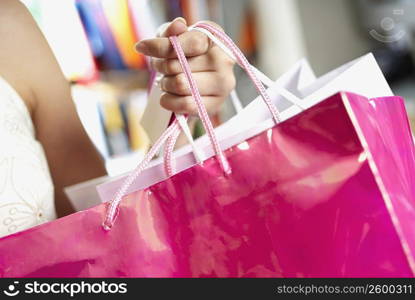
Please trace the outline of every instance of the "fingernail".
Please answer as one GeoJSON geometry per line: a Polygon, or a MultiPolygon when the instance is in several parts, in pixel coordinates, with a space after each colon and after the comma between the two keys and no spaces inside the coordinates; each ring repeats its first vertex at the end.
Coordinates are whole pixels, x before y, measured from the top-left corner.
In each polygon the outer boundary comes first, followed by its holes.
{"type": "Polygon", "coordinates": [[[174,19],[173,22],[178,21],[182,22],[183,24],[187,25],[187,21],[182,17],[178,17],[174,19]]]}
{"type": "Polygon", "coordinates": [[[146,53],[148,48],[145,42],[143,41],[138,42],[135,46],[135,49],[136,51],[144,54],[146,53]]]}

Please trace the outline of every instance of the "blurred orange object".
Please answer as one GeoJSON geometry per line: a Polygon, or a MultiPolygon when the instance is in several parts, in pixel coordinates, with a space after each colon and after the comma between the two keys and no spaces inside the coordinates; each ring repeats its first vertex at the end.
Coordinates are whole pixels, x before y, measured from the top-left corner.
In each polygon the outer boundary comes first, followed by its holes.
{"type": "Polygon", "coordinates": [[[26,6],[34,18],[51,48],[65,76],[68,80],[80,82],[94,82],[98,77],[98,73],[88,41],[75,5],[75,0],[47,1],[21,0],[26,6]]]}
{"type": "Polygon", "coordinates": [[[191,0],[181,0],[180,3],[183,14],[183,17],[188,21],[186,22],[190,25],[195,23],[201,20],[198,20],[198,8],[197,1],[191,0]]]}
{"type": "Polygon", "coordinates": [[[126,65],[131,68],[145,68],[145,57],[135,51],[134,46],[138,39],[135,33],[131,19],[127,0],[103,0],[102,4],[104,12],[123,60],[126,65]]]}
{"type": "Polygon", "coordinates": [[[239,45],[241,49],[244,53],[245,55],[250,56],[254,54],[256,50],[257,41],[256,38],[256,26],[254,17],[251,12],[247,12],[246,15],[245,19],[242,21],[239,41],[239,45]]]}

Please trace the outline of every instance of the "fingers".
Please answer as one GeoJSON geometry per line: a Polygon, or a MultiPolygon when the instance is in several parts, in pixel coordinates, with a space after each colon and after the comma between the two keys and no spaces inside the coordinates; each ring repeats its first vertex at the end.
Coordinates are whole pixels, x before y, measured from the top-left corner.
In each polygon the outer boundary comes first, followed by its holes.
{"type": "MultiPolygon", "coordinates": [[[[233,67],[235,63],[232,59],[219,48],[217,47],[212,47],[207,54],[190,57],[187,60],[189,64],[190,68],[192,72],[212,71],[216,71],[227,70],[233,67]]],[[[181,73],[183,71],[177,58],[164,59],[162,58],[156,58],[152,57],[151,62],[153,69],[164,75],[175,75],[181,73]]]]}
{"type": "MultiPolygon", "coordinates": [[[[176,55],[168,37],[174,35],[178,35],[180,43],[186,56],[190,57],[204,54],[214,45],[207,36],[200,32],[190,31],[192,32],[187,31],[187,23],[184,18],[178,17],[174,21],[162,25],[159,29],[158,37],[156,38],[143,40],[136,44],[136,50],[144,55],[161,58],[175,58],[176,55]]],[[[210,21],[205,21],[203,22],[208,23],[223,31],[219,25],[210,21]]]]}
{"type": "MultiPolygon", "coordinates": [[[[164,75],[175,75],[183,72],[180,64],[178,59],[167,59],[153,58],[151,61],[153,69],[160,73],[164,75]]],[[[214,71],[215,67],[215,60],[211,56],[205,55],[201,55],[199,56],[192,57],[188,59],[189,66],[192,72],[210,71],[214,71]]]]}
{"type": "Polygon", "coordinates": [[[160,37],[168,37],[174,35],[179,35],[187,31],[187,23],[185,19],[181,17],[177,18],[171,22],[166,23],[160,26],[158,30],[157,36],[160,37]]]}
{"type": "MultiPolygon", "coordinates": [[[[141,53],[145,55],[160,58],[175,58],[177,57],[173,48],[168,38],[166,37],[160,37],[158,38],[142,40],[136,46],[136,50],[141,53]]],[[[204,54],[211,48],[211,44],[207,36],[200,32],[191,32],[187,31],[182,33],[178,38],[184,52],[187,57],[191,57],[204,54]]]]}
{"type": "MultiPolygon", "coordinates": [[[[201,95],[216,96],[224,95],[230,92],[234,88],[234,83],[233,76],[229,76],[225,79],[223,73],[217,72],[201,72],[192,74],[201,95]]],[[[191,95],[188,83],[184,73],[181,73],[176,75],[170,76],[164,76],[161,82],[161,87],[163,91],[173,94],[181,96],[187,96],[191,95]]]]}
{"type": "MultiPolygon", "coordinates": [[[[163,93],[160,99],[161,106],[168,110],[172,111],[176,113],[186,114],[193,115],[197,115],[197,107],[194,101],[191,96],[180,96],[180,97],[167,93],[163,93]]],[[[223,97],[209,96],[205,96],[201,98],[209,114],[213,114],[217,113],[220,109],[222,103],[223,103],[224,99],[223,97]]]]}
{"type": "MultiPolygon", "coordinates": [[[[143,40],[136,45],[136,50],[147,56],[151,56],[153,68],[159,72],[165,75],[161,82],[161,88],[165,91],[160,99],[161,106],[169,110],[178,113],[184,113],[192,115],[197,114],[197,107],[192,97],[185,77],[183,73],[175,52],[168,38],[170,36],[174,35],[178,36],[179,42],[189,63],[195,81],[201,94],[205,106],[209,113],[217,113],[220,109],[221,105],[235,85],[235,79],[233,73],[233,68],[234,62],[229,59],[218,47],[213,47],[213,44],[205,34],[195,31],[187,31],[187,25],[184,19],[178,18],[172,22],[164,25],[160,28],[158,38],[143,40]]],[[[208,22],[212,25],[222,30],[216,23],[208,22]]]]}

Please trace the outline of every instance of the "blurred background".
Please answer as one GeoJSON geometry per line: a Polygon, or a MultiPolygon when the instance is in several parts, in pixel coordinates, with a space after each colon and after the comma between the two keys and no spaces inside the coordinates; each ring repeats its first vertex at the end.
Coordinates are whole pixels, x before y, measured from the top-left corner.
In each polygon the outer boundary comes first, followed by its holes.
{"type": "MultiPolygon", "coordinates": [[[[415,126],[415,78],[414,73],[415,51],[415,0],[409,0],[93,0],[22,0],[35,18],[57,58],[66,77],[72,84],[73,97],[85,128],[104,158],[110,175],[117,175],[134,167],[150,145],[148,135],[139,123],[147,103],[147,88],[151,75],[146,58],[134,52],[134,45],[140,39],[153,37],[158,26],[179,16],[185,17],[190,24],[202,20],[211,20],[221,25],[248,57],[250,61],[271,78],[275,79],[301,58],[306,57],[318,76],[368,52],[373,52],[381,68],[395,93],[405,98],[411,119],[415,126]]],[[[238,83],[237,90],[244,105],[257,96],[240,69],[235,68],[238,83]]],[[[227,103],[217,118],[218,123],[230,117],[234,112],[227,103]]]]}

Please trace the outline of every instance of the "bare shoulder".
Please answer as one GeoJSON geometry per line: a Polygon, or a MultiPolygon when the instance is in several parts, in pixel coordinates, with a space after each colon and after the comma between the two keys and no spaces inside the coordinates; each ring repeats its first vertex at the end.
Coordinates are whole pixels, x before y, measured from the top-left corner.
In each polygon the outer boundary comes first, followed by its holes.
{"type": "MultiPolygon", "coordinates": [[[[2,43],[2,47],[0,47],[1,53],[6,53],[8,54],[12,51],[19,50],[20,47],[17,47],[23,38],[28,34],[27,30],[34,25],[33,22],[34,22],[30,14],[24,5],[18,0],[0,0],[0,36],[2,43]]],[[[0,62],[6,61],[13,57],[6,57],[2,55],[0,58],[0,62]]]]}
{"type": "Polygon", "coordinates": [[[10,12],[14,11],[18,12],[20,9],[20,11],[24,11],[24,4],[22,4],[22,2],[18,0],[4,0],[0,1],[0,15],[5,15],[10,12]]]}
{"type": "Polygon", "coordinates": [[[6,44],[2,41],[2,49],[10,50],[23,38],[33,30],[35,23],[31,15],[27,9],[25,5],[18,0],[0,0],[0,32],[1,38],[5,38],[8,43],[6,44]]]}
{"type": "Polygon", "coordinates": [[[43,35],[25,5],[18,0],[0,0],[0,39],[1,43],[0,52],[0,76],[4,77],[15,89],[22,97],[31,112],[36,104],[35,103],[34,89],[39,85],[39,80],[46,77],[52,73],[59,75],[60,71],[57,65],[54,57],[43,35]]]}
{"type": "Polygon", "coordinates": [[[31,33],[36,25],[30,14],[24,5],[18,0],[0,0],[0,38],[1,42],[0,53],[0,76],[7,80],[21,96],[28,106],[32,106],[31,92],[28,78],[26,76],[26,71],[29,57],[25,57],[25,51],[28,52],[27,46],[32,35],[31,33]]]}
{"type": "Polygon", "coordinates": [[[22,54],[27,49],[23,43],[28,39],[29,43],[32,36],[33,39],[33,33],[37,30],[36,25],[32,17],[24,5],[18,0],[0,0],[0,37],[1,41],[0,54],[0,63],[7,66],[6,62],[14,63],[19,60],[24,59],[23,57],[17,57],[18,54],[22,54]],[[16,55],[9,55],[14,53],[16,55]]]}
{"type": "MultiPolygon", "coordinates": [[[[1,54],[9,54],[16,51],[19,53],[23,52],[24,48],[21,43],[33,33],[36,29],[36,25],[31,15],[25,6],[18,0],[0,0],[0,37],[3,45],[0,48],[1,54]]],[[[3,55],[0,58],[0,62],[4,63],[6,61],[10,60],[14,61],[14,57],[6,57],[3,55]]]]}

